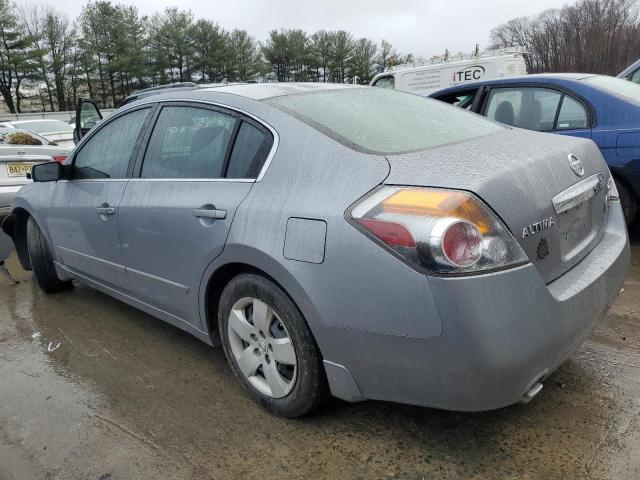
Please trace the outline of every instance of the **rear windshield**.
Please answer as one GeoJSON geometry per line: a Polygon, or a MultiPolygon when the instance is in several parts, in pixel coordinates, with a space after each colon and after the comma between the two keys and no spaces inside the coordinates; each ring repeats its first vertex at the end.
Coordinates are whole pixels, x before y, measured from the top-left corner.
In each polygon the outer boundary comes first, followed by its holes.
{"type": "Polygon", "coordinates": [[[586,79],[585,82],[589,83],[601,90],[603,90],[615,96],[622,97],[636,105],[640,105],[640,84],[618,78],[603,76],[594,76],[586,79]]]}
{"type": "Polygon", "coordinates": [[[0,145],[30,145],[34,146],[52,144],[33,132],[19,129],[6,128],[0,128],[0,145]]]}
{"type": "Polygon", "coordinates": [[[265,101],[271,105],[288,113],[355,150],[381,154],[395,154],[423,150],[447,144],[471,139],[497,132],[505,128],[479,116],[434,100],[411,94],[379,88],[363,87],[331,90],[274,97],[265,101]]]}

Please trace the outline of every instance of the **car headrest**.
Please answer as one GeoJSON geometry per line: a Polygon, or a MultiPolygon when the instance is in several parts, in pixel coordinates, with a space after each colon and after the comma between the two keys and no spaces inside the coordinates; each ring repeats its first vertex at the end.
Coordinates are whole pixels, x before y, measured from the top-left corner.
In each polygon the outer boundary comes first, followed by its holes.
{"type": "Polygon", "coordinates": [[[210,146],[218,135],[220,134],[219,128],[215,127],[205,127],[197,130],[194,135],[192,142],[191,152],[196,153],[201,152],[210,146]]]}
{"type": "Polygon", "coordinates": [[[520,123],[522,128],[533,130],[540,130],[542,115],[542,103],[538,100],[533,100],[528,110],[528,114],[523,117],[521,114],[520,123]]]}
{"type": "Polygon", "coordinates": [[[496,109],[494,119],[499,122],[512,126],[514,125],[514,110],[512,105],[510,101],[505,100],[500,103],[496,109]]]}

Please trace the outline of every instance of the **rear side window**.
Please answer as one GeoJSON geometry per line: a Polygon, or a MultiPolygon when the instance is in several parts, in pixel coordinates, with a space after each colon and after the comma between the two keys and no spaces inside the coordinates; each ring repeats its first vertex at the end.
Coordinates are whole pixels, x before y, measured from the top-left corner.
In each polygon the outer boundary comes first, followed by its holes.
{"type": "Polygon", "coordinates": [[[548,131],[553,129],[555,117],[561,98],[561,94],[554,90],[543,88],[520,87],[522,88],[496,88],[491,90],[487,103],[486,112],[487,118],[512,126],[537,131],[548,131]]]}
{"type": "Polygon", "coordinates": [[[9,128],[0,128],[0,144],[15,145],[31,145],[33,146],[46,145],[48,142],[42,138],[28,131],[9,128]]]}
{"type": "Polygon", "coordinates": [[[265,161],[272,142],[271,138],[272,137],[244,120],[239,129],[234,144],[227,171],[226,177],[231,178],[256,178],[258,175],[265,161]]]}
{"type": "Polygon", "coordinates": [[[77,179],[120,179],[126,177],[129,164],[136,142],[145,120],[149,114],[150,108],[145,108],[125,114],[110,121],[89,138],[75,157],[75,174],[77,179]]]}
{"type": "Polygon", "coordinates": [[[360,87],[344,87],[338,89],[280,96],[265,100],[268,104],[286,112],[349,147],[361,151],[382,154],[396,154],[423,150],[451,143],[463,141],[498,132],[503,128],[478,116],[435,100],[412,94],[380,88],[360,87]]]}
{"type": "Polygon", "coordinates": [[[144,157],[141,174],[141,178],[175,178],[212,179],[221,178],[224,173],[224,163],[230,139],[233,133],[237,119],[233,116],[209,109],[183,106],[164,106],[161,111],[154,128],[144,157]]]}
{"type": "Polygon", "coordinates": [[[558,116],[557,125],[556,129],[560,130],[571,129],[587,128],[588,124],[588,118],[587,113],[583,105],[576,100],[566,95],[563,98],[560,110],[558,116]]]}

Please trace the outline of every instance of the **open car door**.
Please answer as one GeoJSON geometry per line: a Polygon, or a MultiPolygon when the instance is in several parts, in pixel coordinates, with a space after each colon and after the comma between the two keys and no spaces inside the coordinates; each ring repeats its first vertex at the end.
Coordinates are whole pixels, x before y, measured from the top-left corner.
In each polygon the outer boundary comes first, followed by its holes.
{"type": "Polygon", "coordinates": [[[95,101],[88,99],[79,98],[76,106],[75,127],[73,137],[76,144],[85,136],[88,131],[101,121],[103,117],[95,101]]]}

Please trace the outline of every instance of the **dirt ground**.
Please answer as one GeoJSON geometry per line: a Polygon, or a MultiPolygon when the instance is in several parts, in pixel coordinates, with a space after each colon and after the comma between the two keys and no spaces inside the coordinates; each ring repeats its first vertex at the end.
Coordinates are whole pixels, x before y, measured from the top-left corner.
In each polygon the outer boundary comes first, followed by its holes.
{"type": "Polygon", "coordinates": [[[349,404],[335,400],[313,416],[297,421],[271,417],[245,395],[227,367],[221,348],[211,348],[175,328],[86,287],[51,296],[43,295],[28,273],[20,270],[13,256],[8,266],[21,283],[15,286],[0,277],[0,480],[59,479],[163,479],[306,478],[499,479],[640,478],[640,235],[634,234],[632,266],[624,291],[584,346],[546,382],[542,393],[530,403],[481,414],[462,414],[380,402],[349,404]]]}

